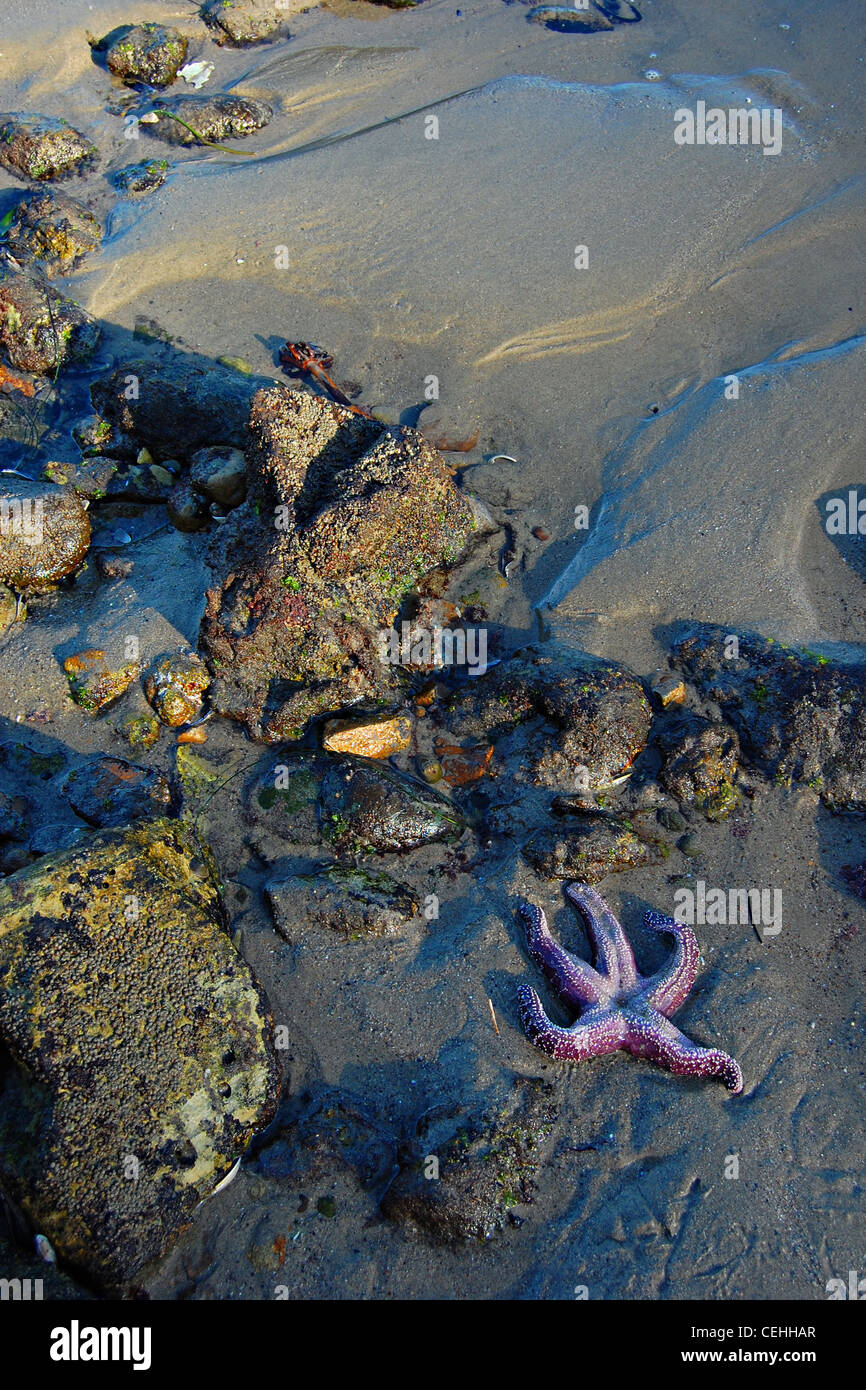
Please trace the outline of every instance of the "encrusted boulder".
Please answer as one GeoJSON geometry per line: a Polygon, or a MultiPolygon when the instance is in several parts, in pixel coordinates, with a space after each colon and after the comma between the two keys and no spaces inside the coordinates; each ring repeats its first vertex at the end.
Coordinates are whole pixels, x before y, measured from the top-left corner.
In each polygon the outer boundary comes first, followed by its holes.
{"type": "Polygon", "coordinates": [[[14,174],[27,179],[40,181],[53,179],[70,173],[93,161],[97,152],[94,146],[62,118],[20,112],[0,113],[0,164],[14,174]]]}
{"type": "Polygon", "coordinates": [[[15,208],[5,239],[5,245],[21,266],[31,263],[41,267],[48,276],[71,274],[80,264],[85,256],[98,248],[102,238],[102,229],[98,220],[83,203],[51,189],[43,189],[26,194],[15,208]]]}
{"type": "Polygon", "coordinates": [[[99,341],[101,330],[95,320],[79,305],[33,274],[5,267],[0,273],[0,344],[10,364],[15,368],[34,373],[51,373],[68,361],[81,361],[91,356],[99,341]]]}
{"type": "Polygon", "coordinates": [[[752,763],[779,782],[809,784],[833,810],[866,810],[866,659],[844,663],[801,649],[794,649],[749,632],[737,634],[722,626],[706,624],[674,644],[674,664],[692,680],[704,698],[717,702],[726,721],[737,730],[743,752],[752,763]]]}
{"type": "Polygon", "coordinates": [[[15,477],[0,478],[0,581],[5,581],[17,589],[36,588],[52,584],[72,573],[80,566],[88,551],[91,536],[88,514],[76,492],[42,484],[32,484],[15,477]]]}
{"type": "Polygon", "coordinates": [[[86,844],[45,856],[0,884],[0,1034],[14,1064],[4,1071],[0,1112],[0,1187],[37,1231],[47,1236],[62,1262],[110,1293],[126,1291],[139,1268],[164,1252],[244,1152],[251,1138],[274,1114],[278,1079],[269,1009],[251,972],[236,952],[225,928],[214,866],[206,849],[181,824],[164,822],[95,834],[86,844]]]}
{"type": "Polygon", "coordinates": [[[390,629],[407,594],[432,570],[455,563],[485,524],[480,507],[458,490],[440,455],[414,430],[390,429],[327,400],[279,387],[256,394],[250,419],[251,445],[247,452],[249,497],[220,530],[211,559],[221,578],[208,593],[199,644],[215,675],[212,698],[216,711],[243,722],[253,738],[273,742],[298,737],[311,717],[360,702],[391,698],[403,687],[399,668],[383,659],[381,635],[390,629]]]}
{"type": "Polygon", "coordinates": [[[104,52],[106,65],[110,72],[128,84],[144,83],[152,87],[164,88],[173,82],[186,56],[188,41],[177,29],[151,22],[134,25],[122,25],[93,46],[98,51],[104,52]]]}

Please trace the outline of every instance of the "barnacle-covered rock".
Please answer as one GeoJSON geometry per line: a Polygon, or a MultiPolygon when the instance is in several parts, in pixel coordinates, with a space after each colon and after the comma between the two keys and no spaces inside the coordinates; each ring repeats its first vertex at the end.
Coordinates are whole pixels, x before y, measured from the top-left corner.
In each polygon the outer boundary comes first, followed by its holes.
{"type": "Polygon", "coordinates": [[[10,364],[25,371],[46,374],[54,371],[65,362],[84,360],[92,354],[98,343],[101,331],[95,320],[80,306],[34,275],[5,267],[0,273],[0,344],[10,364]]]}
{"type": "Polygon", "coordinates": [[[255,1132],[270,1120],[276,1100],[277,1074],[267,1002],[226,932],[213,862],[187,827],[163,821],[94,835],[86,844],[46,856],[0,884],[0,1035],[15,1064],[4,1071],[0,1112],[0,1185],[36,1229],[47,1236],[62,1261],[108,1292],[123,1292],[141,1267],[164,1252],[241,1155],[255,1132]]]}
{"type": "Polygon", "coordinates": [[[801,649],[793,649],[750,632],[736,633],[722,626],[703,624],[675,643],[673,661],[694,682],[704,698],[714,700],[739,735],[742,750],[752,763],[781,783],[805,783],[816,789],[826,804],[834,810],[866,810],[866,660],[838,661],[801,649]]]}
{"type": "Polygon", "coordinates": [[[682,803],[695,804],[712,820],[723,819],[736,804],[738,797],[735,787],[738,763],[739,741],[735,732],[725,724],[695,715],[683,714],[665,723],[655,739],[662,759],[658,780],[682,803]]]}
{"type": "Polygon", "coordinates": [[[62,118],[26,113],[0,113],[0,164],[14,174],[27,179],[42,181],[65,175],[93,160],[97,152],[94,146],[62,118]]]}
{"type": "Polygon", "coordinates": [[[5,239],[5,246],[21,265],[33,263],[41,267],[48,276],[71,274],[80,264],[85,256],[98,248],[102,238],[102,228],[97,218],[81,202],[51,189],[26,193],[15,209],[5,239]]]}
{"type": "Polygon", "coordinates": [[[272,109],[266,102],[224,93],[208,96],[179,95],[160,105],[156,122],[143,122],[143,128],[165,142],[178,145],[195,145],[199,139],[214,142],[245,137],[266,126],[272,118],[272,109]]]}
{"type": "Polygon", "coordinates": [[[85,558],[90,544],[90,529],[88,513],[76,493],[43,484],[32,484],[14,477],[0,478],[0,580],[20,589],[50,585],[75,571],[85,558]]]}
{"type": "Polygon", "coordinates": [[[265,886],[265,893],[279,931],[290,943],[303,938],[310,926],[330,929],[347,938],[394,935],[419,912],[419,900],[411,890],[384,872],[331,863],[310,873],[301,873],[269,881],[265,886]]]}
{"type": "Polygon", "coordinates": [[[107,68],[126,83],[145,83],[152,87],[164,88],[173,82],[186,56],[188,41],[177,29],[155,23],[149,22],[133,26],[123,25],[104,37],[94,48],[104,52],[107,68]]]}
{"type": "Polygon", "coordinates": [[[320,796],[322,834],[339,855],[352,855],[361,852],[400,853],[437,840],[458,838],[465,827],[459,809],[431,787],[419,784],[387,766],[348,757],[333,760],[323,779],[320,796]]]}
{"type": "Polygon", "coordinates": [[[177,727],[193,720],[200,713],[204,694],[209,684],[210,676],[204,663],[194,653],[182,652],[160,657],[151,668],[145,679],[145,695],[161,721],[170,727],[177,727]]]}
{"type": "MultiPolygon", "coordinates": [[[[216,44],[244,47],[273,39],[280,29],[281,19],[274,0],[205,0],[200,9],[201,17],[212,31],[216,44]]],[[[284,15],[288,6],[284,4],[279,7],[284,15]]]]}
{"type": "Polygon", "coordinates": [[[540,829],[530,837],[523,849],[524,856],[542,877],[577,880],[594,885],[608,874],[627,870],[647,864],[653,856],[653,846],[637,834],[633,824],[610,816],[589,815],[575,818],[574,822],[556,830],[540,829]]]}

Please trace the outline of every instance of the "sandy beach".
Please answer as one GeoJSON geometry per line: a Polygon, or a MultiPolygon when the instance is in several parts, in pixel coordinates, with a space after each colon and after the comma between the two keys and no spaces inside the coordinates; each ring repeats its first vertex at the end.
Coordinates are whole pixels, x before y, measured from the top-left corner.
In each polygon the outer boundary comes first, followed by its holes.
{"type": "MultiPolygon", "coordinates": [[[[430,0],[407,10],[353,0],[280,10],[285,32],[251,47],[218,46],[191,3],[7,0],[0,26],[0,110],[62,117],[96,146],[92,164],[55,187],[85,205],[105,228],[101,246],[54,284],[101,326],[94,355],[59,371],[25,432],[15,411],[0,416],[1,468],[81,464],[72,426],[91,414],[90,385],[142,360],[170,376],[182,356],[207,370],[241,358],[243,379],[287,385],[277,357],[284,342],[323,344],[344,397],[393,431],[416,429],[441,450],[456,488],[480,501],[493,521],[437,591],[489,634],[491,671],[457,685],[459,718],[407,699],[414,741],[390,766],[415,780],[449,739],[494,746],[489,774],[435,784],[466,819],[462,838],[362,858],[435,907],[385,935],[346,934],[280,914],[270,885],[318,870],[321,851],[265,817],[261,792],[276,754],[243,718],[211,717],[197,775],[182,776],[172,727],[146,752],[130,750],[122,722],[150,712],[139,682],[97,719],[71,701],[63,661],[97,646],[119,662],[131,633],[143,672],[165,651],[199,651],[217,681],[216,638],[200,641],[206,591],[220,586],[222,626],[251,530],[230,511],[221,571],[217,522],[186,532],[167,522],[165,507],[90,502],[91,551],[77,577],[27,599],[28,617],[0,634],[0,790],[27,803],[23,859],[7,858],[0,895],[54,850],[50,836],[94,827],[61,790],[70,770],[97,756],[127,759],[163,775],[214,855],[230,942],[259,984],[277,1030],[278,1097],[230,1185],[199,1204],[167,1250],[112,1287],[58,1249],[56,1297],[106,1294],[161,1299],[827,1300],[829,1282],[866,1269],[862,1155],[865,879],[842,872],[866,859],[863,790],[831,791],[840,763],[863,766],[866,629],[862,392],[866,346],[863,282],[866,112],[855,0],[706,3],[636,0],[641,19],[598,32],[560,32],[533,21],[521,0],[430,0]],[[648,857],[598,881],[647,975],[660,968],[672,946],[640,925],[647,909],[673,916],[679,889],[781,892],[779,922],[694,921],[701,967],[675,1022],[688,1037],[737,1058],[745,1081],[741,1094],[616,1053],[571,1063],[534,1048],[521,1025],[516,988],[534,984],[556,1023],[574,1023],[529,957],[517,901],[537,904],[564,945],[586,959],[589,946],[562,892],[569,875],[542,872],[524,842],[589,814],[637,829],[648,857]],[[602,660],[637,678],[654,721],[643,752],[613,778],[589,777],[594,806],[549,807],[588,788],[517,772],[524,748],[489,735],[470,698],[528,645],[602,660]],[[213,70],[197,95],[228,94],[267,104],[273,115],[259,130],[209,145],[167,143],[141,115],[195,89],[178,77],[163,93],[124,84],[95,59],[87,40],[143,18],[177,28],[213,70]],[[822,671],[843,673],[823,720],[845,746],[819,765],[749,737],[782,689],[766,674],[752,712],[680,640],[705,626],[790,653],[814,681],[785,728],[806,741],[822,671]],[[502,1134],[541,1135],[489,1232],[426,1228],[400,1185],[413,1162],[448,1153],[462,1127],[502,1164],[502,1134]],[[712,816],[665,781],[659,673],[684,677],[685,710],[708,727],[734,729],[740,752],[731,805],[712,816]],[[677,142],[678,113],[721,109],[775,113],[779,145],[677,142]],[[139,198],[119,194],[111,175],[128,164],[169,160],[163,185],[139,198]],[[108,552],[135,560],[130,572],[109,581],[95,561],[108,552]],[[827,527],[833,499],[852,495],[852,526],[827,527]]],[[[2,1268],[34,1271],[27,1206],[0,1157],[7,1211],[2,1268]]],[[[0,220],[36,185],[0,167],[0,220]]],[[[4,1086],[21,1063],[12,1032],[1,1048],[4,1086]]],[[[173,454],[138,435],[159,469],[173,454]]],[[[321,720],[299,742],[319,757],[321,720]]],[[[212,444],[230,443],[215,412],[212,444]]]]}

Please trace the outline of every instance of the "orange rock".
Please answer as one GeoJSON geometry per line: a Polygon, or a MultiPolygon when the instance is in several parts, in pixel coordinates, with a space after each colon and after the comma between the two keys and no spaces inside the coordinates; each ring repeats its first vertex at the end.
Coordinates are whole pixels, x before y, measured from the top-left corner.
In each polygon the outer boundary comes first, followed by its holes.
{"type": "Polygon", "coordinates": [[[445,778],[453,786],[465,785],[489,774],[493,750],[492,746],[469,748],[463,748],[458,745],[450,744],[442,739],[436,739],[436,751],[442,763],[445,778]]]}
{"type": "Polygon", "coordinates": [[[384,758],[410,747],[412,735],[412,721],[408,715],[377,716],[360,719],[337,719],[329,721],[325,726],[322,747],[331,752],[347,753],[372,758],[384,758]]]}
{"type": "Polygon", "coordinates": [[[177,742],[182,744],[195,743],[201,744],[207,741],[207,729],[202,725],[187,730],[177,735],[177,742]]]}

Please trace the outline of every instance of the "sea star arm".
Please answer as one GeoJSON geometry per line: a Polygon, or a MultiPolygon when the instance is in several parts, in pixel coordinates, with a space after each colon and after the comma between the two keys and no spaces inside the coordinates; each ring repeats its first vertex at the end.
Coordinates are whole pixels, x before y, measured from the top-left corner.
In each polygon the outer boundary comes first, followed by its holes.
{"type": "Polygon", "coordinates": [[[645,914],[644,925],[652,930],[672,935],[675,939],[675,951],[672,960],[647,980],[645,988],[645,998],[650,1005],[664,1014],[674,1012],[683,1002],[691,989],[697,974],[699,963],[699,948],[696,936],[688,925],[655,911],[649,911],[645,914]]]}
{"type": "Polygon", "coordinates": [[[719,1049],[705,1049],[693,1043],[662,1015],[652,1011],[645,1017],[629,1013],[624,1049],[636,1056],[648,1059],[678,1075],[689,1075],[704,1078],[719,1076],[733,1094],[741,1092],[744,1084],[741,1069],[735,1060],[719,1049]]]}
{"type": "Polygon", "coordinates": [[[580,1021],[570,1028],[564,1028],[553,1023],[546,1015],[538,995],[531,987],[524,985],[518,989],[518,1005],[521,1022],[529,1040],[553,1058],[575,1061],[606,1054],[618,1050],[623,1044],[625,1033],[623,1016],[617,1011],[606,1011],[598,1017],[580,1021]]]}
{"type": "Polygon", "coordinates": [[[523,902],[518,905],[526,927],[528,949],[532,958],[545,974],[566,1004],[579,1013],[581,1005],[596,1003],[608,997],[607,983],[588,963],[573,956],[552,937],[544,912],[533,904],[523,902]]]}
{"type": "Polygon", "coordinates": [[[600,895],[590,885],[575,882],[566,886],[566,894],[583,916],[598,960],[602,962],[613,991],[622,990],[628,992],[633,991],[637,983],[637,974],[633,954],[622,928],[600,895]]]}

